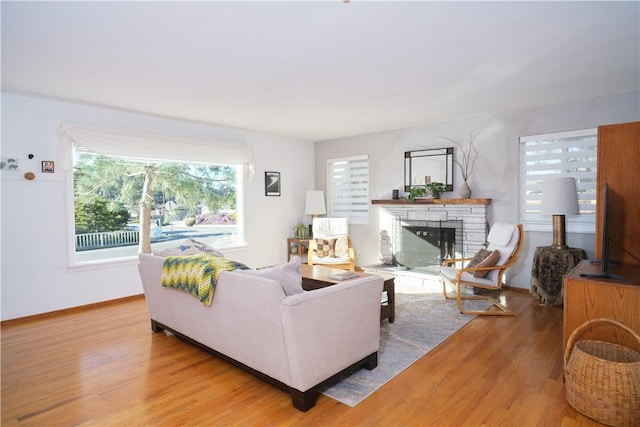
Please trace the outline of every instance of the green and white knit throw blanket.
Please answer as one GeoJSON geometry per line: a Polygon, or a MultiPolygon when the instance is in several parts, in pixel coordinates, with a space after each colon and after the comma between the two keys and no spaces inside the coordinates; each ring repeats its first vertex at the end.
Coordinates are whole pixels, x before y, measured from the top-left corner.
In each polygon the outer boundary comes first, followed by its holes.
{"type": "Polygon", "coordinates": [[[163,287],[169,287],[179,289],[189,293],[197,298],[207,306],[211,305],[217,281],[221,272],[239,269],[249,269],[247,266],[241,263],[212,255],[207,253],[200,254],[184,256],[167,256],[164,260],[161,283],[163,287]]]}

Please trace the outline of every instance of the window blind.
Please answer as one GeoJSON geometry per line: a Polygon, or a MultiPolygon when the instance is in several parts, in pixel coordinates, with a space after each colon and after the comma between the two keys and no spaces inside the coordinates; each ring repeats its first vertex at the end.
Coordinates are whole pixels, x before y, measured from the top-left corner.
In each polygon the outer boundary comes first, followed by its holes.
{"type": "Polygon", "coordinates": [[[577,187],[580,215],[574,216],[567,216],[566,221],[568,231],[577,232],[593,232],[595,227],[597,138],[597,129],[584,130],[550,134],[520,137],[520,222],[524,224],[527,230],[538,231],[552,231],[551,216],[541,214],[542,196],[542,184],[546,178],[569,177],[575,178],[577,187]]]}
{"type": "Polygon", "coordinates": [[[367,155],[344,158],[329,159],[327,163],[328,215],[334,217],[342,217],[349,218],[349,222],[353,224],[369,224],[369,164],[367,155]]]}
{"type": "Polygon", "coordinates": [[[60,140],[58,160],[64,170],[71,170],[73,165],[72,155],[73,147],[109,156],[147,161],[178,161],[192,163],[219,164],[237,164],[252,166],[252,149],[249,145],[236,141],[224,142],[199,140],[188,138],[160,135],[139,133],[96,127],[73,123],[63,123],[60,127],[60,140]]]}

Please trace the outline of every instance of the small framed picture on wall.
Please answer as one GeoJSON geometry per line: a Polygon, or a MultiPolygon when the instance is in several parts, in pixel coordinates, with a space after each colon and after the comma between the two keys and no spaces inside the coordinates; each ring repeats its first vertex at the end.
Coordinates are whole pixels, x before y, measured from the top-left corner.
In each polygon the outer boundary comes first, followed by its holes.
{"type": "Polygon", "coordinates": [[[281,196],[281,181],[279,172],[265,172],[265,196],[281,196]]]}
{"type": "Polygon", "coordinates": [[[41,171],[44,173],[54,173],[54,161],[42,161],[41,166],[41,171]]]}

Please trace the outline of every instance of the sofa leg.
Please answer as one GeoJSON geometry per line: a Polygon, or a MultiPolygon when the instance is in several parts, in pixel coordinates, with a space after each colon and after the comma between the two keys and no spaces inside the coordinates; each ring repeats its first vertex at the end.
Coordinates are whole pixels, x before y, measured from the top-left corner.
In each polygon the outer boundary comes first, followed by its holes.
{"type": "Polygon", "coordinates": [[[158,333],[163,331],[164,329],[159,323],[152,319],[151,320],[151,328],[153,332],[158,333]]]}
{"type": "Polygon", "coordinates": [[[379,353],[375,352],[371,354],[365,359],[365,363],[362,365],[368,370],[372,370],[377,367],[378,363],[378,354],[379,353]]]}
{"type": "Polygon", "coordinates": [[[315,406],[320,393],[316,389],[311,389],[304,392],[295,389],[291,389],[290,393],[292,400],[293,406],[297,409],[301,411],[305,412],[315,406]]]}

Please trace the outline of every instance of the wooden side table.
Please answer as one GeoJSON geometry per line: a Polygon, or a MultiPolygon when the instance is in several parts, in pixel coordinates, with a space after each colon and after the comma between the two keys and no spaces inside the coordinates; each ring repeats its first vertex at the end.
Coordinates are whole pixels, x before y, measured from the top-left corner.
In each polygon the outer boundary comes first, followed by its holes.
{"type": "Polygon", "coordinates": [[[551,306],[562,306],[564,293],[563,288],[563,278],[582,260],[587,259],[586,252],[580,248],[556,249],[546,246],[536,248],[532,265],[531,284],[530,292],[542,305],[551,306]]]}
{"type": "Polygon", "coordinates": [[[309,247],[309,239],[291,238],[287,238],[287,260],[290,260],[291,255],[298,255],[301,259],[302,264],[307,262],[306,257],[308,253],[309,247]]]}

